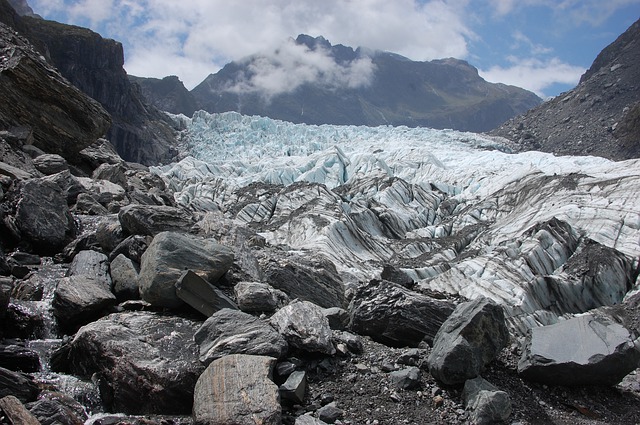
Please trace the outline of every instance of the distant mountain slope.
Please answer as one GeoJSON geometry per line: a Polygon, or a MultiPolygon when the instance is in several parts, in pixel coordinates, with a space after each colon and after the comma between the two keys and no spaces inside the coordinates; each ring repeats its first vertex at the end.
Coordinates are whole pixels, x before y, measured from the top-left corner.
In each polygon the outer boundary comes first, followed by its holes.
{"type": "Polygon", "coordinates": [[[176,76],[169,76],[162,79],[141,77],[129,75],[129,80],[134,83],[139,85],[146,99],[159,109],[165,111],[175,114],[181,113],[190,117],[195,111],[199,109],[193,96],[176,76]]]}
{"type": "Polygon", "coordinates": [[[600,53],[591,66],[581,78],[577,87],[535,108],[523,115],[514,118],[492,132],[516,142],[519,150],[536,150],[573,155],[595,155],[617,160],[640,157],[640,19],[600,53]]]}
{"type": "Polygon", "coordinates": [[[539,104],[541,100],[532,93],[520,88],[487,82],[479,76],[477,70],[464,61],[453,59],[436,60],[428,62],[415,62],[396,54],[378,51],[374,52],[338,45],[332,46],[325,38],[301,35],[285,50],[268,55],[253,55],[241,61],[230,63],[217,73],[210,75],[192,91],[200,107],[210,112],[236,111],[249,115],[260,115],[297,123],[317,124],[392,125],[423,126],[474,131],[488,131],[506,120],[539,104]],[[310,64],[296,56],[286,57],[293,52],[299,54],[302,47],[306,53],[317,53],[310,64]],[[281,87],[278,93],[264,93],[274,85],[290,83],[292,87],[281,87]],[[314,76],[299,83],[301,71],[315,72],[314,76]],[[299,61],[289,68],[282,66],[293,60],[299,61]]]}

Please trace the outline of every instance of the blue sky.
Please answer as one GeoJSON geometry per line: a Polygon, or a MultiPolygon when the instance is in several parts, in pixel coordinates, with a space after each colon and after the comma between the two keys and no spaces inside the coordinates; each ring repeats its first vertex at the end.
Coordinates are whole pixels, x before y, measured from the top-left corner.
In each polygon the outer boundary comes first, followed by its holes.
{"type": "MultiPolygon", "coordinates": [[[[28,0],[35,12],[48,19],[88,27],[106,37],[121,41],[125,49],[125,68],[129,74],[158,78],[176,74],[190,89],[229,62],[257,52],[272,52],[288,43],[288,38],[304,33],[314,36],[322,35],[332,43],[391,51],[416,60],[428,60],[449,57],[464,59],[479,69],[480,75],[489,81],[516,85],[533,91],[542,97],[554,96],[573,87],[601,50],[613,41],[640,17],[640,0],[323,0],[242,0],[28,0]]],[[[326,66],[322,58],[314,57],[305,62],[307,72],[313,67],[326,66]]],[[[299,58],[289,63],[297,67],[299,58]]],[[[276,74],[265,74],[265,80],[276,74]]]]}

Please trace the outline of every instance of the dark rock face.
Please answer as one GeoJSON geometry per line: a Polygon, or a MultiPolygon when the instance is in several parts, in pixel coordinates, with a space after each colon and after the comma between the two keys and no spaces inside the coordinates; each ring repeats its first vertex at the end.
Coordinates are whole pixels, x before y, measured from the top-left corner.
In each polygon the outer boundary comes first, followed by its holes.
{"type": "Polygon", "coordinates": [[[142,93],[147,100],[156,107],[161,110],[176,114],[182,114],[191,117],[195,111],[199,109],[195,99],[192,94],[188,91],[180,80],[175,76],[169,76],[162,79],[129,76],[130,81],[140,86],[142,93]]]}
{"type": "Polygon", "coordinates": [[[610,317],[600,314],[588,314],[563,321],[556,324],[532,329],[525,342],[523,353],[518,365],[518,372],[523,378],[552,385],[616,385],[629,373],[637,367],[640,360],[640,351],[634,344],[635,335],[610,317]]]}
{"type": "MultiPolygon", "coordinates": [[[[386,52],[373,52],[370,59],[375,70],[369,85],[353,88],[340,88],[340,94],[336,95],[336,88],[318,83],[306,83],[291,93],[278,94],[266,100],[262,93],[252,92],[241,94],[228,89],[243,77],[248,79],[253,73],[250,68],[258,61],[267,60],[264,56],[254,55],[242,61],[230,63],[217,73],[210,75],[191,92],[202,109],[211,112],[236,111],[246,115],[259,115],[299,123],[315,124],[392,125],[423,126],[473,131],[488,131],[506,120],[539,104],[541,100],[532,93],[516,87],[489,83],[479,77],[477,70],[466,62],[454,59],[435,60],[430,62],[414,62],[398,55],[386,52]]],[[[322,49],[327,51],[336,64],[347,65],[362,58],[366,54],[360,49],[356,50],[340,45],[333,46],[322,37],[314,38],[301,34],[295,42],[312,50],[322,49]]]]}
{"type": "Polygon", "coordinates": [[[509,339],[509,335],[502,307],[483,297],[468,302],[460,304],[447,320],[443,324],[434,339],[433,348],[428,358],[429,370],[432,376],[439,381],[449,385],[462,384],[468,379],[475,378],[485,369],[486,365],[495,359],[499,353],[506,345],[509,339]]]}
{"type": "Polygon", "coordinates": [[[59,154],[67,159],[76,157],[79,151],[86,147],[105,134],[110,124],[110,119],[106,111],[95,101],[70,84],[59,73],[46,63],[28,42],[4,24],[0,24],[0,47],[3,59],[0,66],[0,90],[3,94],[3,101],[0,106],[0,128],[7,129],[18,126],[28,126],[33,133],[33,144],[47,153],[59,154]]]}
{"type": "Polygon", "coordinates": [[[18,372],[16,372],[0,367],[0,398],[7,396],[15,396],[22,402],[27,402],[34,401],[40,392],[40,390],[36,382],[28,375],[18,372]]]}
{"type": "Polygon", "coordinates": [[[146,413],[165,414],[186,414],[190,412],[193,398],[193,388],[203,368],[198,360],[198,350],[192,338],[199,324],[190,320],[141,312],[113,314],[80,328],[70,343],[55,353],[52,361],[54,369],[89,377],[95,373],[99,375],[101,396],[109,411],[142,414],[146,413]]]}
{"type": "Polygon", "coordinates": [[[373,339],[382,343],[394,346],[416,346],[423,340],[431,342],[442,324],[453,311],[453,305],[449,302],[435,299],[409,290],[400,285],[385,281],[373,281],[358,290],[349,307],[351,317],[350,328],[353,332],[369,336],[373,339]]]}
{"type": "Polygon", "coordinates": [[[506,137],[514,142],[519,150],[538,150],[566,155],[595,155],[617,160],[640,157],[640,128],[639,124],[640,90],[640,19],[616,40],[602,51],[582,77],[577,87],[531,110],[525,114],[512,119],[493,131],[492,134],[506,137]]]}
{"type": "Polygon", "coordinates": [[[160,205],[130,205],[121,209],[118,216],[124,231],[133,235],[146,235],[153,236],[164,231],[187,231],[194,223],[192,216],[182,209],[175,207],[160,205]]]}

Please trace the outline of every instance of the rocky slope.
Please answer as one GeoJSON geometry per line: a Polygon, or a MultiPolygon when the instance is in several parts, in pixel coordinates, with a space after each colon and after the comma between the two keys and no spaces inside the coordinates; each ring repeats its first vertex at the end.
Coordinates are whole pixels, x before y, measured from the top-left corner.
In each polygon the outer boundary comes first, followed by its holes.
{"type": "Polygon", "coordinates": [[[560,154],[581,155],[596,155],[616,160],[640,157],[640,127],[638,123],[640,103],[640,21],[636,21],[632,26],[615,41],[601,52],[587,71],[581,78],[577,87],[505,123],[490,133],[505,137],[515,142],[519,150],[538,150],[560,154]]]}
{"type": "Polygon", "coordinates": [[[210,112],[237,111],[247,115],[260,115],[292,122],[313,124],[394,125],[421,126],[476,131],[490,130],[511,117],[539,104],[540,99],[532,93],[516,87],[489,83],[479,77],[477,70],[464,61],[452,59],[436,60],[429,62],[415,62],[401,56],[386,52],[370,52],[363,49],[356,50],[340,45],[333,46],[322,37],[314,38],[301,34],[290,48],[302,47],[311,52],[321,52],[334,62],[334,69],[325,73],[334,73],[345,78],[343,74],[350,75],[348,81],[338,86],[333,78],[320,75],[317,81],[303,83],[293,90],[271,95],[253,86],[253,80],[266,79],[261,73],[266,68],[269,73],[288,72],[278,61],[278,52],[273,56],[255,55],[227,65],[217,73],[209,76],[191,91],[200,108],[210,112]],[[370,81],[360,84],[357,80],[370,73],[370,81]]]}
{"type": "Polygon", "coordinates": [[[176,76],[169,76],[162,79],[129,76],[130,81],[140,86],[143,94],[148,101],[159,109],[174,114],[183,114],[190,117],[199,108],[193,96],[176,76]]]}

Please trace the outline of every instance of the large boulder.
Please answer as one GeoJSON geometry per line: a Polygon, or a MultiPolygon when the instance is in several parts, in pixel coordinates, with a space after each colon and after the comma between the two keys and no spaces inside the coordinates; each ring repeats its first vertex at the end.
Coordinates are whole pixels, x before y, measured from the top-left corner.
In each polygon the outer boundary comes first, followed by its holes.
{"type": "Polygon", "coordinates": [[[148,235],[153,236],[161,232],[168,231],[187,231],[196,223],[192,215],[182,208],[160,205],[144,205],[134,204],[125,207],[120,210],[118,216],[124,231],[133,235],[148,235]]]}
{"type": "Polygon", "coordinates": [[[109,262],[108,258],[105,254],[92,250],[82,250],[76,254],[68,269],[67,276],[84,276],[97,282],[107,291],[111,290],[112,282],[109,272],[109,262]]]}
{"type": "Polygon", "coordinates": [[[291,346],[307,352],[314,352],[332,355],[336,352],[331,339],[332,333],[328,320],[323,314],[322,309],[313,303],[306,301],[294,300],[289,304],[276,312],[270,319],[271,325],[282,334],[291,346]]]}
{"type": "Polygon", "coordinates": [[[185,269],[191,270],[211,283],[215,283],[231,266],[233,262],[233,253],[227,248],[219,244],[214,239],[204,239],[191,235],[175,232],[163,232],[156,235],[142,257],[139,278],[139,285],[141,297],[146,301],[154,305],[172,308],[178,307],[184,303],[176,294],[175,285],[185,269]]]}
{"type": "Polygon", "coordinates": [[[246,312],[271,312],[275,311],[279,297],[271,286],[265,283],[255,282],[239,282],[234,287],[234,291],[237,301],[239,309],[246,312]]]}
{"type": "Polygon", "coordinates": [[[593,313],[562,321],[552,325],[533,328],[526,338],[522,355],[518,365],[518,372],[523,378],[552,385],[616,385],[629,373],[639,366],[640,358],[637,337],[622,325],[603,313],[593,313]]]}
{"type": "Polygon", "coordinates": [[[257,424],[266,425],[279,425],[281,421],[281,409],[279,397],[278,386],[271,380],[276,359],[270,357],[236,354],[223,357],[211,363],[198,380],[195,389],[193,408],[193,415],[196,423],[203,425],[253,425],[257,424]]]}
{"type": "Polygon", "coordinates": [[[226,308],[237,309],[236,304],[220,290],[216,288],[204,279],[191,270],[187,270],[180,275],[175,285],[176,296],[201,313],[206,317],[209,317],[216,312],[226,308]]]}
{"type": "Polygon", "coordinates": [[[358,289],[349,307],[350,319],[350,329],[356,333],[369,336],[376,341],[393,346],[416,346],[423,340],[430,344],[441,325],[453,311],[454,307],[451,302],[435,299],[412,291],[400,285],[391,282],[374,280],[358,289]]]}
{"type": "Polygon", "coordinates": [[[442,326],[434,339],[433,347],[428,358],[429,371],[433,377],[444,384],[451,385],[462,384],[467,380],[478,376],[485,368],[487,364],[494,360],[508,342],[509,334],[502,307],[487,298],[481,297],[474,300],[460,304],[442,326]]]}
{"type": "Polygon", "coordinates": [[[511,415],[512,409],[511,401],[509,395],[505,392],[500,390],[492,384],[481,377],[477,377],[466,381],[464,387],[462,395],[464,407],[470,412],[470,418],[471,423],[478,425],[501,423],[506,423],[511,415]]]}
{"type": "Polygon", "coordinates": [[[110,273],[113,285],[113,292],[119,300],[139,299],[140,297],[138,283],[139,266],[122,254],[118,254],[110,264],[110,273]]]}
{"type": "Polygon", "coordinates": [[[229,309],[224,309],[215,313],[205,321],[195,334],[195,342],[199,345],[200,353],[200,361],[207,365],[217,359],[230,354],[244,354],[268,356],[276,358],[280,358],[287,354],[288,346],[286,340],[267,323],[255,317],[241,311],[229,309]]]}
{"type": "Polygon", "coordinates": [[[98,380],[102,399],[108,411],[122,412],[134,414],[188,414],[191,410],[195,383],[204,368],[198,360],[198,348],[192,339],[200,324],[185,318],[165,316],[148,312],[128,312],[112,314],[80,328],[71,341],[52,355],[52,369],[87,377],[94,375],[98,380]]]}
{"type": "Polygon", "coordinates": [[[107,307],[115,305],[117,303],[115,295],[105,288],[101,282],[85,276],[72,276],[59,279],[54,294],[52,303],[53,313],[61,327],[66,330],[84,324],[100,315],[107,307]]]}
{"type": "Polygon", "coordinates": [[[16,372],[0,367],[0,398],[7,396],[15,396],[22,402],[27,402],[34,401],[40,392],[40,389],[34,379],[29,375],[18,372],[16,372]]]}
{"type": "Polygon", "coordinates": [[[46,175],[50,175],[65,171],[69,169],[67,162],[63,157],[57,154],[44,154],[37,157],[33,160],[34,165],[37,170],[46,175]]]}

